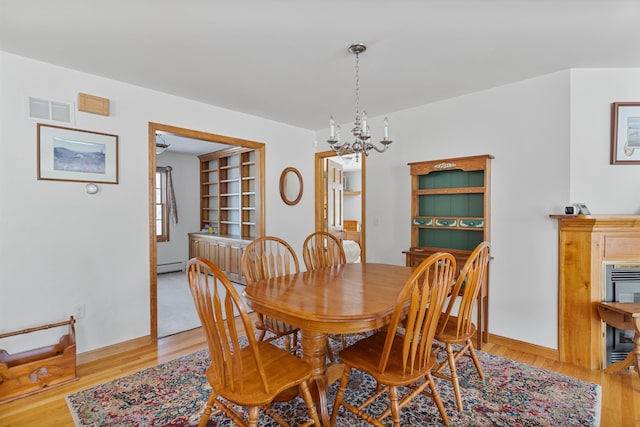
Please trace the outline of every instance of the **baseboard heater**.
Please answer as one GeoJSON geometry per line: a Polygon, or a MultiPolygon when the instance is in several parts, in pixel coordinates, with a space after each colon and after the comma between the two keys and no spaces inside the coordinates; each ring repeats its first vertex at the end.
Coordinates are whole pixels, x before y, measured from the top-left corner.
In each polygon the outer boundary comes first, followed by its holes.
{"type": "Polygon", "coordinates": [[[171,262],[158,264],[157,267],[157,274],[160,274],[174,272],[179,272],[184,271],[185,267],[185,262],[183,261],[178,261],[174,262],[171,262]]]}

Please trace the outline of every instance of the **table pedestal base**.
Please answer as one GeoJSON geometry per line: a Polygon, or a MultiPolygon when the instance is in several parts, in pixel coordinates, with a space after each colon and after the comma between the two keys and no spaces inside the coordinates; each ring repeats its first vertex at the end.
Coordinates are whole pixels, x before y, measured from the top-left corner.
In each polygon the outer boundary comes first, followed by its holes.
{"type": "Polygon", "coordinates": [[[327,397],[328,389],[330,385],[341,377],[344,367],[342,364],[334,364],[327,367],[326,362],[327,355],[326,350],[327,334],[302,330],[302,358],[310,364],[312,368],[312,374],[310,382],[310,390],[314,400],[322,425],[326,426],[330,426],[330,420],[327,397]]]}

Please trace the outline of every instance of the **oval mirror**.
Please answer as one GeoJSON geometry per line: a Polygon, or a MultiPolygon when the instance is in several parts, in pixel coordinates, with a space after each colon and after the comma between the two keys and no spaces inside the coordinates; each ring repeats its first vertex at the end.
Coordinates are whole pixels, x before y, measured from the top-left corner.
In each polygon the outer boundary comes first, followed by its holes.
{"type": "Polygon", "coordinates": [[[285,204],[290,205],[296,205],[301,199],[303,192],[303,182],[301,173],[296,168],[288,167],[282,173],[280,179],[280,195],[285,204]]]}

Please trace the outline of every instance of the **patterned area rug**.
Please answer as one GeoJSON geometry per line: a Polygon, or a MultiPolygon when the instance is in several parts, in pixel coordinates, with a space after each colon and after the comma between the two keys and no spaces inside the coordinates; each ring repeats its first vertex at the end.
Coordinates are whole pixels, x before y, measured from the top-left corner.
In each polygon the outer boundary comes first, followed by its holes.
{"type": "MultiPolygon", "coordinates": [[[[457,412],[452,386],[448,381],[435,379],[452,426],[598,426],[600,421],[601,389],[599,385],[568,377],[479,351],[478,355],[486,378],[484,384],[479,378],[471,361],[467,357],[459,361],[458,370],[463,396],[464,412],[457,412]]],[[[76,426],[197,426],[210,389],[204,374],[209,362],[208,351],[203,350],[66,397],[76,426]]],[[[438,410],[430,398],[420,396],[402,410],[401,425],[442,426],[438,410]]],[[[345,397],[349,401],[360,400],[375,389],[375,383],[371,377],[358,371],[353,371],[345,397]]],[[[287,422],[296,425],[305,420],[306,410],[301,398],[275,406],[287,422]]],[[[335,426],[367,426],[368,424],[341,409],[335,426]]],[[[219,413],[209,421],[208,426],[234,426],[231,421],[219,413]]],[[[262,413],[259,425],[272,427],[278,425],[262,413]]],[[[332,405],[337,387],[337,383],[330,387],[329,401],[332,405]]],[[[381,402],[378,409],[383,411],[385,403],[381,402]]]]}

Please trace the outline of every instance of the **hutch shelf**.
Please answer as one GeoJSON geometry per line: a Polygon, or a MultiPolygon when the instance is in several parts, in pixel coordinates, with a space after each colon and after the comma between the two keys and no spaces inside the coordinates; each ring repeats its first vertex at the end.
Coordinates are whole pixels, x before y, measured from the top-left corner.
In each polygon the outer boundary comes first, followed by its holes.
{"type": "MultiPolygon", "coordinates": [[[[405,253],[407,266],[415,266],[435,252],[444,251],[453,254],[460,269],[474,248],[483,241],[490,241],[490,165],[491,155],[474,156],[409,163],[411,178],[411,246],[405,253]]],[[[488,342],[488,278],[479,295],[478,310],[478,328],[477,348],[481,348],[483,342],[488,342]]]]}

